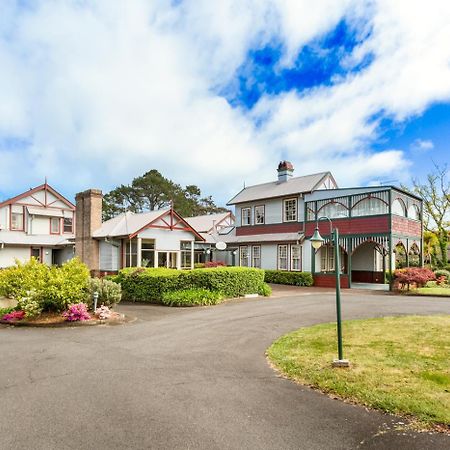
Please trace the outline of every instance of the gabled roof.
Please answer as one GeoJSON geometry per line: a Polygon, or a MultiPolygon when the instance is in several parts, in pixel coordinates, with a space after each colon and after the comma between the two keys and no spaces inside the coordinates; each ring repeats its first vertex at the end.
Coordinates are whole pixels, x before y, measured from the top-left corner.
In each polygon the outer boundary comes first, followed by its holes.
{"type": "Polygon", "coordinates": [[[46,183],[44,183],[23,193],[11,198],[4,201],[0,203],[0,207],[1,207],[15,203],[26,197],[34,194],[39,191],[46,190],[52,194],[62,202],[66,204],[69,208],[75,210],[75,205],[63,196],[56,191],[56,190],[46,183]]]}
{"type": "Polygon", "coordinates": [[[206,233],[210,232],[213,228],[214,224],[217,226],[227,218],[232,216],[231,212],[227,210],[227,212],[211,214],[198,216],[188,217],[184,219],[195,229],[201,233],[206,233]]]}
{"type": "Polygon", "coordinates": [[[289,195],[300,194],[310,192],[320,185],[320,183],[330,176],[333,181],[335,180],[330,172],[322,172],[316,174],[294,177],[287,181],[281,182],[276,181],[247,187],[242,190],[226,204],[231,205],[263,199],[281,197],[289,195]]]}
{"type": "Polygon", "coordinates": [[[122,237],[133,238],[146,228],[165,228],[169,229],[190,231],[198,237],[201,242],[205,240],[203,236],[178,214],[169,208],[151,211],[144,213],[135,213],[129,212],[123,213],[103,223],[100,229],[96,230],[93,234],[93,238],[122,237]],[[170,222],[166,222],[164,218],[170,216],[170,222]],[[162,220],[163,226],[156,224],[162,220]]]}

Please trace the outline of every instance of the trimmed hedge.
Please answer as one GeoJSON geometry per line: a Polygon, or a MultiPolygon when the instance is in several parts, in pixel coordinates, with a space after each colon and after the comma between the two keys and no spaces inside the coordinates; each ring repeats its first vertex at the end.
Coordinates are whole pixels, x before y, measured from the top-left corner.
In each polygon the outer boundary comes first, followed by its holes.
{"type": "Polygon", "coordinates": [[[265,295],[267,291],[264,281],[264,271],[260,269],[237,267],[221,267],[216,268],[197,270],[179,270],[160,268],[129,268],[121,270],[114,280],[122,285],[122,299],[132,301],[141,301],[161,304],[164,293],[190,289],[205,289],[222,293],[224,297],[229,298],[237,297],[256,293],[265,295]]]}
{"type": "Polygon", "coordinates": [[[191,289],[176,291],[167,292],[163,294],[162,301],[163,304],[169,306],[205,306],[219,304],[223,299],[223,295],[219,292],[210,291],[206,289],[191,289]]]}
{"type": "Polygon", "coordinates": [[[311,273],[307,272],[292,272],[276,270],[265,270],[265,277],[264,281],[267,283],[279,284],[301,286],[313,286],[313,278],[311,273]]]}

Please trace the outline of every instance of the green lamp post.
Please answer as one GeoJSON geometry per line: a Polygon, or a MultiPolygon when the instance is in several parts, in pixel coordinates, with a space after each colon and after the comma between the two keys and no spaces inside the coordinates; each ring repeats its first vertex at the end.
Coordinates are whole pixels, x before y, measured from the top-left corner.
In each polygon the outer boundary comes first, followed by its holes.
{"type": "Polygon", "coordinates": [[[340,277],[340,262],[339,239],[339,232],[337,228],[333,228],[331,219],[325,216],[317,218],[316,227],[313,235],[310,240],[311,244],[315,251],[319,249],[325,241],[320,234],[318,224],[320,220],[328,220],[330,225],[330,237],[333,243],[335,255],[335,267],[336,289],[336,303],[337,325],[338,353],[338,359],[333,361],[333,367],[349,367],[349,361],[343,358],[342,328],[341,311],[340,277]]]}

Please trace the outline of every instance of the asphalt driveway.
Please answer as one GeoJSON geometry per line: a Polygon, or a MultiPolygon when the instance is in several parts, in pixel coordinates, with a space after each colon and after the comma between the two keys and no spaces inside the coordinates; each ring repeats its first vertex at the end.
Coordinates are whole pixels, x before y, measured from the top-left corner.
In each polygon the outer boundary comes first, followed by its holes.
{"type": "MultiPolygon", "coordinates": [[[[440,434],[417,433],[393,430],[400,419],[338,401],[279,377],[267,364],[264,351],[278,336],[300,327],[334,320],[334,294],[326,290],[300,290],[286,289],[278,292],[279,298],[238,300],[213,307],[180,309],[146,305],[120,305],[120,311],[139,317],[135,323],[120,326],[47,329],[0,327],[0,449],[339,449],[450,449],[450,437],[440,434]]],[[[450,313],[450,300],[413,297],[400,297],[383,294],[343,291],[343,319],[390,315],[450,313]]]]}

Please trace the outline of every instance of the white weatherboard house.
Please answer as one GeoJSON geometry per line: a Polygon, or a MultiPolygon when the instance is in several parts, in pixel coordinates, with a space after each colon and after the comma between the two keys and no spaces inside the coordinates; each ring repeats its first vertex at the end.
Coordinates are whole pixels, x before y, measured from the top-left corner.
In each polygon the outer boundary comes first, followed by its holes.
{"type": "Polygon", "coordinates": [[[112,273],[126,267],[162,267],[184,269],[193,268],[197,252],[203,255],[211,253],[210,235],[218,228],[228,226],[230,222],[231,213],[224,213],[207,218],[203,216],[188,219],[184,219],[171,208],[136,214],[129,212],[122,213],[114,218],[102,223],[101,215],[102,209],[102,193],[98,190],[92,189],[76,195],[77,215],[76,242],[76,254],[93,272],[112,273]],[[191,223],[200,228],[201,232],[194,228],[191,223]]]}
{"type": "Polygon", "coordinates": [[[27,261],[33,256],[42,262],[49,264],[60,264],[73,257],[74,251],[73,241],[74,237],[74,222],[75,206],[49,185],[45,183],[28,191],[0,203],[0,269],[14,264],[16,259],[23,262],[27,261]]]}

